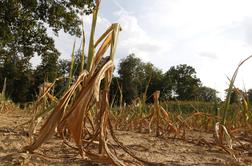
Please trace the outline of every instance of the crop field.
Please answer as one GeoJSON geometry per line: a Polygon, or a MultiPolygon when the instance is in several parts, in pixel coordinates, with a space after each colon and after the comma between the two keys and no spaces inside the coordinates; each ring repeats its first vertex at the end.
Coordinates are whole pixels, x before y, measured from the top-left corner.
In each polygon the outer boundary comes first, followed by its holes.
{"type": "MultiPolygon", "coordinates": [[[[75,55],[75,42],[73,46],[71,63],[69,65],[69,73],[50,82],[45,80],[38,88],[38,93],[33,101],[20,105],[5,96],[8,84],[5,78],[0,99],[0,165],[115,165],[119,166],[138,165],[158,166],[169,165],[179,166],[196,165],[252,165],[252,107],[248,95],[235,87],[235,81],[241,66],[252,58],[251,55],[239,63],[229,82],[226,92],[226,96],[223,101],[217,100],[215,92],[210,101],[194,100],[179,100],[175,97],[170,100],[165,100],[160,88],[149,90],[154,74],[147,78],[146,87],[140,86],[143,93],[139,94],[130,102],[125,102],[128,96],[124,94],[125,88],[123,89],[118,80],[113,81],[113,73],[115,69],[115,60],[118,37],[123,29],[118,22],[112,24],[96,39],[95,33],[96,25],[99,20],[98,13],[101,1],[97,0],[92,11],[92,22],[89,35],[89,44],[85,47],[86,35],[82,29],[82,40],[79,57],[78,72],[76,72],[75,55]],[[65,80],[64,88],[60,89],[61,93],[55,94],[58,84],[61,80],[65,80]],[[239,97],[236,101],[231,103],[234,92],[239,97]],[[116,91],[116,95],[111,96],[111,91],[116,91]],[[117,90],[113,89],[116,84],[117,90]]],[[[193,77],[192,81],[200,81],[193,77]]]]}
{"type": "MultiPolygon", "coordinates": [[[[178,112],[174,113],[169,112],[160,119],[158,124],[155,115],[150,112],[146,113],[140,112],[138,107],[129,106],[131,108],[123,108],[123,111],[119,113],[111,113],[110,117],[113,128],[113,136],[109,130],[106,139],[106,143],[115,157],[125,165],[252,165],[252,159],[251,143],[252,135],[249,126],[243,128],[240,123],[235,123],[227,129],[231,138],[224,139],[222,143],[217,142],[215,127],[215,121],[219,120],[213,116],[203,112],[195,112],[184,115],[178,112]],[[114,134],[116,141],[112,140],[114,134]],[[157,133],[157,124],[159,128],[157,133]]],[[[1,142],[0,147],[0,159],[1,165],[63,165],[67,164],[74,165],[114,165],[114,162],[106,152],[99,154],[99,136],[86,148],[84,150],[88,156],[84,154],[80,155],[80,152],[68,134],[63,139],[57,132],[40,147],[31,153],[24,151],[24,147],[31,144],[31,138],[29,129],[31,124],[27,123],[31,120],[32,110],[21,110],[10,104],[4,105],[2,102],[1,107],[5,107],[1,112],[0,138],[1,142]]],[[[32,137],[37,137],[41,126],[49,116],[47,115],[40,122],[32,137]]],[[[90,135],[95,133],[90,124],[86,125],[90,135]]],[[[86,136],[81,139],[87,145],[91,138],[86,136]]],[[[95,126],[96,119],[94,111],[91,116],[95,126]]],[[[195,108],[197,103],[191,103],[195,108]]]]}

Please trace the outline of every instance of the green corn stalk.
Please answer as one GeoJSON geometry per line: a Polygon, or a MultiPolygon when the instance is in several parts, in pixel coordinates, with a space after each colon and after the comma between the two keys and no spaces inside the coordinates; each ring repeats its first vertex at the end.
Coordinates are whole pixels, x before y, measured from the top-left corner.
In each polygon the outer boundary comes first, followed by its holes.
{"type": "Polygon", "coordinates": [[[84,51],[85,45],[85,34],[84,29],[84,25],[82,22],[82,41],[81,56],[81,60],[80,73],[78,74],[81,74],[82,73],[85,66],[84,67],[85,61],[85,55],[84,51]]]}
{"type": "Polygon", "coordinates": [[[229,108],[231,96],[232,90],[234,86],[234,83],[240,67],[248,60],[251,58],[252,58],[252,55],[248,57],[239,64],[234,73],[230,81],[229,87],[228,89],[226,98],[224,108],[224,112],[221,123],[223,125],[225,125],[227,117],[227,113],[229,108]]]}
{"type": "Polygon", "coordinates": [[[72,49],[71,62],[69,74],[69,79],[67,85],[68,88],[73,80],[74,66],[75,62],[75,58],[74,54],[75,50],[75,45],[76,41],[74,41],[73,48],[72,49]]]}
{"type": "Polygon", "coordinates": [[[99,3],[100,2],[96,3],[96,8],[93,13],[93,17],[92,22],[91,31],[89,43],[88,57],[87,70],[90,71],[92,67],[93,59],[95,53],[94,40],[95,31],[96,27],[97,19],[99,8],[99,3]]]}

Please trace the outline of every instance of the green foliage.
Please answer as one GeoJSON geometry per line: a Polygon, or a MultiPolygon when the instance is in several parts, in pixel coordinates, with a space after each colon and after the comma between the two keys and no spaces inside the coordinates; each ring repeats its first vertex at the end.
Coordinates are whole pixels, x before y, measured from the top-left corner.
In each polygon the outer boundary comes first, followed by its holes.
{"type": "Polygon", "coordinates": [[[162,102],[161,104],[164,108],[170,112],[177,113],[183,113],[185,115],[192,114],[190,113],[197,112],[212,113],[214,109],[215,105],[214,102],[210,102],[192,101],[169,101],[167,102],[162,102]]]}
{"type": "Polygon", "coordinates": [[[125,102],[130,103],[132,99],[133,99],[139,95],[138,92],[141,85],[141,81],[143,74],[143,64],[139,58],[136,58],[134,54],[131,54],[126,58],[122,60],[119,66],[119,68],[118,73],[121,79],[123,94],[125,102]]]}
{"type": "Polygon", "coordinates": [[[35,71],[36,74],[35,75],[40,81],[40,83],[43,83],[45,81],[52,82],[57,78],[58,66],[58,55],[52,54],[47,54],[47,55],[42,57],[42,62],[37,68],[35,71]]]}
{"type": "Polygon", "coordinates": [[[50,29],[57,35],[60,30],[64,30],[64,32],[74,35],[80,36],[81,32],[80,28],[81,22],[79,15],[82,14],[90,14],[95,6],[94,0],[63,0],[59,1],[55,0],[46,1],[42,0],[32,0],[28,1],[20,0],[5,0],[0,2],[0,51],[0,87],[3,83],[5,78],[7,78],[6,96],[7,95],[16,102],[24,102],[34,98],[37,86],[45,80],[52,81],[57,77],[57,62],[59,55],[59,53],[55,47],[53,39],[47,35],[47,30],[50,29]],[[41,56],[42,62],[35,71],[32,70],[29,61],[35,55],[41,56]]]}
{"type": "Polygon", "coordinates": [[[24,45],[25,41],[31,43],[29,44],[34,44],[34,40],[40,43],[46,43],[45,38],[39,38],[47,35],[43,32],[46,28],[45,24],[52,28],[53,31],[57,34],[59,30],[63,29],[64,31],[69,33],[72,35],[76,34],[80,36],[81,32],[79,25],[81,25],[81,22],[78,16],[80,14],[90,14],[94,7],[94,0],[63,0],[59,1],[55,0],[46,1],[42,0],[31,0],[29,1],[13,0],[0,1],[1,29],[1,44],[5,45],[11,43],[16,39],[19,39],[20,43],[24,45]],[[41,35],[46,35],[44,36],[29,36],[34,34],[41,35]],[[21,34],[28,36],[17,36],[21,34]]]}
{"type": "Polygon", "coordinates": [[[5,95],[9,98],[13,100],[15,102],[19,102],[30,101],[33,99],[34,95],[31,90],[32,90],[32,86],[34,82],[33,76],[33,72],[31,68],[23,58],[22,60],[18,57],[11,57],[9,56],[4,58],[0,68],[0,73],[1,87],[2,89],[4,82],[5,77],[6,79],[6,90],[5,95]]]}
{"type": "Polygon", "coordinates": [[[196,72],[194,68],[185,64],[182,64],[175,67],[173,66],[166,72],[164,76],[165,88],[166,94],[168,93],[169,96],[173,96],[172,92],[174,92],[177,99],[182,100],[195,100],[197,96],[197,93],[201,84],[201,83],[200,79],[196,77],[196,72]]]}
{"type": "Polygon", "coordinates": [[[4,56],[12,56],[17,55],[17,56],[29,59],[36,54],[42,56],[49,53],[52,54],[59,54],[55,48],[53,39],[47,35],[47,26],[54,31],[57,36],[59,30],[63,29],[67,33],[74,35],[81,36],[81,31],[79,25],[81,25],[81,21],[78,15],[82,13],[89,14],[92,10],[94,6],[93,0],[69,0],[71,1],[64,0],[60,1],[52,0],[48,1],[40,0],[23,1],[17,0],[8,0],[4,1],[0,1],[0,46],[1,56],[4,52],[4,56]],[[87,5],[87,7],[83,7],[87,5]]]}
{"type": "MultiPolygon", "coordinates": [[[[157,69],[153,64],[143,62],[133,54],[131,54],[121,61],[118,72],[119,76],[117,79],[122,86],[123,96],[126,103],[130,103],[134,99],[137,97],[142,97],[147,87],[147,102],[151,102],[151,96],[155,91],[159,90],[161,93],[160,100],[174,100],[175,98],[179,100],[195,100],[211,102],[215,100],[217,91],[208,87],[202,86],[200,79],[196,77],[196,72],[194,68],[185,64],[176,66],[172,66],[167,72],[163,74],[161,70],[157,69]]],[[[118,89],[117,84],[112,82],[112,88],[118,89]]],[[[116,94],[110,94],[113,96],[116,94]]],[[[111,90],[115,93],[116,91],[111,90]]]]}
{"type": "MultiPolygon", "coordinates": [[[[216,94],[217,92],[216,90],[205,86],[201,86],[203,87],[199,87],[197,94],[197,99],[201,101],[210,102],[212,102],[216,100],[216,94]]],[[[221,100],[219,99],[217,99],[217,100],[221,100]]]]}
{"type": "MultiPolygon", "coordinates": [[[[144,74],[145,74],[142,86],[142,88],[141,92],[143,93],[146,87],[148,86],[147,93],[147,95],[146,93],[148,99],[147,102],[149,102],[151,98],[150,97],[154,92],[158,90],[158,91],[162,91],[162,87],[163,75],[162,71],[157,68],[152,64],[151,63],[148,63],[144,64],[144,74]]],[[[164,95],[162,93],[160,97],[161,100],[164,99],[164,95]]]]}
{"type": "Polygon", "coordinates": [[[122,88],[124,99],[126,103],[130,103],[133,99],[137,97],[142,96],[145,91],[146,87],[149,86],[147,93],[147,96],[150,96],[154,91],[159,90],[161,89],[162,73],[162,72],[155,67],[150,63],[144,63],[138,58],[133,54],[131,54],[124,59],[123,59],[119,65],[119,68],[118,73],[120,77],[120,82],[122,86],[122,88]],[[149,83],[150,81],[150,85],[148,85],[149,83]]]}

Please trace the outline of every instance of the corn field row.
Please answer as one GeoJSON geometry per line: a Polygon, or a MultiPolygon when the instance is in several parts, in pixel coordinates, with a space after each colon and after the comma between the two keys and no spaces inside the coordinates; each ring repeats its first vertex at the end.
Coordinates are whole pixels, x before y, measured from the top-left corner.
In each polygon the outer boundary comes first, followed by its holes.
{"type": "MultiPolygon", "coordinates": [[[[213,135],[214,141],[210,141],[202,139],[198,140],[204,145],[219,147],[236,159],[239,152],[235,145],[245,139],[252,144],[252,109],[245,95],[242,99],[241,103],[234,106],[230,106],[230,95],[240,66],[246,61],[252,57],[250,56],[239,64],[230,81],[228,93],[224,103],[193,103],[163,102],[159,101],[160,91],[155,91],[152,96],[154,103],[148,105],[145,103],[146,99],[146,93],[142,98],[137,100],[130,105],[124,105],[122,102],[123,96],[119,97],[121,101],[119,106],[112,106],[113,104],[109,102],[109,95],[110,85],[114,68],[114,61],[116,53],[116,47],[119,33],[122,29],[119,24],[115,23],[110,26],[96,41],[94,38],[96,25],[100,2],[101,1],[97,0],[93,14],[93,18],[87,54],[87,66],[84,65],[85,51],[85,33],[83,32],[81,67],[81,71],[77,79],[73,79],[73,63],[69,76],[69,81],[62,97],[57,98],[50,92],[54,85],[60,78],[53,83],[46,83],[41,86],[38,98],[31,108],[32,117],[29,122],[30,128],[29,127],[30,144],[23,148],[24,152],[32,153],[55,134],[59,136],[66,145],[76,150],[83,158],[87,157],[92,160],[97,161],[103,164],[126,165],[127,161],[124,161],[118,157],[115,148],[118,147],[133,158],[136,165],[152,165],[156,163],[140,158],[120,142],[115,134],[114,130],[123,130],[149,134],[156,137],[167,137],[189,141],[188,136],[193,131],[207,132],[213,135]],[[105,54],[108,56],[103,59],[105,54]]],[[[1,110],[11,109],[9,105],[1,104],[1,110]]],[[[74,63],[74,54],[72,57],[74,63]]]]}

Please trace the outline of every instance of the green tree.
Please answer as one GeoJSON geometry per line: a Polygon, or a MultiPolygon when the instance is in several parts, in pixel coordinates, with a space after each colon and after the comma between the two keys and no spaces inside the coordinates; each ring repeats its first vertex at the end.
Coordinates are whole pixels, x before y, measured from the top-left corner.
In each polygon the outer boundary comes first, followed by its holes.
{"type": "Polygon", "coordinates": [[[164,78],[165,85],[164,88],[168,96],[177,96],[177,99],[182,100],[193,100],[195,99],[197,95],[197,90],[198,92],[200,85],[201,87],[201,82],[199,78],[196,77],[196,72],[194,68],[185,64],[182,64],[175,67],[173,66],[165,73],[164,78]]]}
{"type": "Polygon", "coordinates": [[[60,55],[56,54],[48,53],[49,54],[45,54],[42,58],[42,61],[40,65],[37,67],[35,73],[36,73],[36,77],[40,80],[38,81],[40,84],[43,83],[45,81],[52,82],[57,78],[58,72],[58,56],[60,55]]]}
{"type": "MultiPolygon", "coordinates": [[[[201,101],[210,102],[214,102],[216,99],[216,95],[217,91],[216,90],[209,87],[203,86],[201,87],[199,87],[197,94],[197,99],[201,101]]],[[[220,100],[219,98],[218,100],[220,100]]]]}
{"type": "Polygon", "coordinates": [[[33,72],[30,65],[27,65],[28,62],[23,59],[24,60],[19,59],[19,57],[6,57],[2,59],[0,70],[0,74],[1,84],[3,84],[3,80],[6,78],[7,79],[6,86],[6,90],[5,95],[9,98],[10,98],[15,102],[21,102],[30,101],[34,98],[34,94],[30,92],[30,88],[34,82],[33,77],[33,72]]]}
{"type": "Polygon", "coordinates": [[[42,0],[32,0],[28,1],[22,0],[7,0],[3,1],[0,1],[0,29],[1,27],[0,36],[0,42],[1,48],[9,52],[11,50],[16,53],[20,53],[26,56],[32,56],[35,51],[40,55],[40,51],[46,46],[50,46],[53,42],[53,40],[47,36],[46,30],[49,26],[57,35],[59,30],[63,29],[64,31],[73,35],[81,35],[80,27],[81,21],[78,15],[84,12],[88,14],[92,11],[94,4],[93,0],[63,0],[59,1],[55,0],[46,1],[42,0]],[[87,8],[83,7],[87,4],[87,8]]]}
{"type": "Polygon", "coordinates": [[[130,103],[132,99],[133,99],[138,96],[139,96],[139,92],[141,87],[141,77],[142,79],[144,74],[143,69],[143,64],[139,58],[136,58],[134,54],[131,54],[128,56],[120,62],[119,67],[118,73],[120,77],[122,86],[123,96],[126,103],[130,103]]]}
{"type": "MultiPolygon", "coordinates": [[[[145,92],[145,91],[148,86],[147,93],[147,97],[151,96],[154,91],[158,90],[162,90],[162,71],[156,68],[153,64],[149,63],[145,63],[141,61],[142,60],[138,58],[133,54],[131,54],[124,59],[123,59],[119,65],[119,69],[118,71],[119,77],[118,81],[119,80],[122,86],[123,96],[125,100],[126,103],[130,103],[133,99],[137,97],[141,97],[145,92]]],[[[148,98],[151,99],[153,98],[148,98]]]]}
{"type": "MultiPolygon", "coordinates": [[[[39,67],[40,71],[43,71],[42,76],[48,75],[47,76],[49,80],[53,80],[56,76],[55,69],[56,63],[59,53],[55,47],[53,39],[47,35],[47,30],[50,29],[57,35],[60,30],[64,30],[64,32],[74,35],[80,36],[81,32],[80,28],[81,22],[79,14],[87,14],[91,13],[94,6],[94,0],[52,0],[48,1],[42,0],[32,0],[28,1],[22,0],[0,0],[0,7],[0,64],[1,62],[0,71],[1,71],[0,78],[0,87],[5,77],[6,77],[8,81],[7,91],[9,96],[14,98],[15,101],[26,101],[27,92],[23,93],[24,89],[31,89],[28,82],[24,82],[24,80],[30,80],[32,76],[28,76],[27,73],[33,73],[31,72],[26,72],[31,70],[29,61],[32,56],[37,55],[42,57],[42,63],[39,67]],[[24,97],[21,99],[17,99],[17,95],[13,91],[19,91],[19,95],[24,97]]],[[[39,78],[44,80],[44,77],[39,78]]]]}
{"type": "Polygon", "coordinates": [[[158,90],[162,92],[161,93],[160,99],[163,99],[164,97],[164,93],[161,91],[163,91],[162,86],[163,86],[162,82],[163,78],[163,74],[161,70],[155,67],[153,64],[149,63],[144,63],[143,66],[144,75],[142,79],[142,86],[141,93],[144,93],[147,86],[148,86],[147,93],[148,94],[146,94],[148,98],[147,102],[149,102],[154,98],[150,97],[154,92],[158,90]]]}

